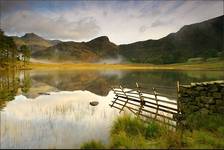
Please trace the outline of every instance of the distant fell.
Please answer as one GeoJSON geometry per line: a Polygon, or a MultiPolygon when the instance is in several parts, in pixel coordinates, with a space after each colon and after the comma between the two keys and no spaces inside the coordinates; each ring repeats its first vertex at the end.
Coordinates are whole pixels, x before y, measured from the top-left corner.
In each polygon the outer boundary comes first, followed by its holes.
{"type": "Polygon", "coordinates": [[[39,51],[44,50],[49,47],[59,43],[62,41],[56,40],[47,40],[38,35],[34,33],[26,33],[25,35],[21,37],[13,36],[13,39],[17,46],[18,47],[20,47],[22,45],[26,45],[31,49],[31,53],[33,53],[39,51]]]}
{"type": "Polygon", "coordinates": [[[189,58],[198,57],[216,57],[219,53],[224,51],[223,41],[224,29],[223,20],[224,22],[224,16],[220,16],[209,20],[194,24],[188,25],[183,26],[178,32],[169,34],[165,37],[158,40],[147,40],[129,44],[119,45],[119,49],[120,55],[124,56],[127,59],[132,62],[141,63],[146,63],[165,64],[169,63],[186,62],[189,58]]]}
{"type": "Polygon", "coordinates": [[[123,58],[126,62],[141,63],[166,64],[184,62],[192,58],[210,58],[219,56],[220,54],[224,55],[224,41],[223,37],[224,33],[224,16],[220,16],[215,18],[211,19],[198,23],[183,26],[180,30],[175,33],[171,33],[164,37],[160,39],[156,40],[151,40],[141,41],[133,43],[127,44],[117,45],[111,42],[107,36],[101,36],[91,40],[87,42],[64,42],[57,40],[48,40],[41,37],[33,33],[28,33],[21,37],[13,37],[14,40],[17,46],[19,46],[23,44],[28,45],[31,49],[32,57],[39,59],[45,59],[63,62],[63,61],[82,62],[96,62],[100,60],[107,59],[123,58]]]}

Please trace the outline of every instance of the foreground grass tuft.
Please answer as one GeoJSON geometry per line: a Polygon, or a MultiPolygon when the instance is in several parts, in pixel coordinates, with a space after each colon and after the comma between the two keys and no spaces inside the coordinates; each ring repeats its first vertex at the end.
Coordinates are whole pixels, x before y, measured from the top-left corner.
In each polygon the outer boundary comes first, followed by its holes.
{"type": "Polygon", "coordinates": [[[82,143],[81,149],[105,149],[105,147],[102,143],[101,141],[96,141],[92,140],[92,141],[87,142],[83,144],[82,143]]]}
{"type": "Polygon", "coordinates": [[[192,125],[190,126],[191,130],[170,130],[166,125],[160,124],[154,121],[149,121],[149,123],[142,122],[141,120],[135,117],[132,117],[128,115],[124,115],[117,118],[114,123],[111,129],[110,134],[110,144],[105,147],[101,142],[97,142],[93,141],[83,144],[81,148],[93,148],[97,149],[102,148],[111,148],[134,149],[151,149],[149,148],[155,149],[159,148],[168,149],[193,148],[214,149],[219,148],[224,149],[224,129],[223,116],[210,116],[204,117],[195,115],[190,118],[192,125]]]}

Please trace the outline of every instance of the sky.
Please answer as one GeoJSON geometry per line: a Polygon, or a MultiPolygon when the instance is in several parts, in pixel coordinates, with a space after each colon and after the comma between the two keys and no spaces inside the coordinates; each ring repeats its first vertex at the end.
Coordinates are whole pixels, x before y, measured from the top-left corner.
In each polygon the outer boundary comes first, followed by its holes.
{"type": "Polygon", "coordinates": [[[87,41],[100,36],[108,36],[111,41],[117,44],[124,44],[151,39],[159,39],[173,32],[177,32],[182,26],[199,22],[219,16],[223,15],[223,0],[172,0],[125,0],[109,0],[105,1],[99,0],[84,0],[80,1],[70,0],[0,0],[0,28],[4,31],[6,35],[11,35],[22,36],[26,33],[34,33],[46,39],[58,39],[64,41],[75,41],[79,42],[83,41],[87,41]]]}

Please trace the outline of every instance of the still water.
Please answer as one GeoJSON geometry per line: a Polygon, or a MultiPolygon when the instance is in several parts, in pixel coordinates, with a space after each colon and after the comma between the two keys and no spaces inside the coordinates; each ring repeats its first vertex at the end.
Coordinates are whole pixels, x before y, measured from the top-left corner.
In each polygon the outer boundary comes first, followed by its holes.
{"type": "Polygon", "coordinates": [[[218,80],[224,79],[224,72],[220,71],[161,71],[143,70],[139,71],[133,70],[79,70],[67,71],[59,70],[55,71],[51,70],[29,70],[31,71],[9,72],[0,72],[0,116],[1,121],[0,125],[1,129],[0,136],[0,148],[79,148],[81,143],[94,139],[103,141],[104,143],[108,142],[110,128],[113,121],[119,114],[118,111],[109,106],[114,96],[111,90],[111,86],[121,85],[130,88],[135,88],[136,81],[143,89],[150,92],[153,87],[159,92],[171,97],[176,97],[176,81],[180,81],[181,84],[187,84],[192,82],[218,80]],[[92,101],[98,101],[100,104],[94,107],[88,104],[92,101]],[[47,94],[40,94],[42,93],[49,93],[47,94]]]}

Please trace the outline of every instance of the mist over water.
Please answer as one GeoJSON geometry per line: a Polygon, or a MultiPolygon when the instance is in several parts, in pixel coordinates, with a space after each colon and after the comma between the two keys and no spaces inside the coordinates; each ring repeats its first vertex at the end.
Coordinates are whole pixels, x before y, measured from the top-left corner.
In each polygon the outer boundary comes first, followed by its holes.
{"type": "Polygon", "coordinates": [[[108,58],[102,59],[97,62],[97,64],[120,64],[125,62],[125,59],[120,55],[119,55],[115,58],[108,58]]]}

